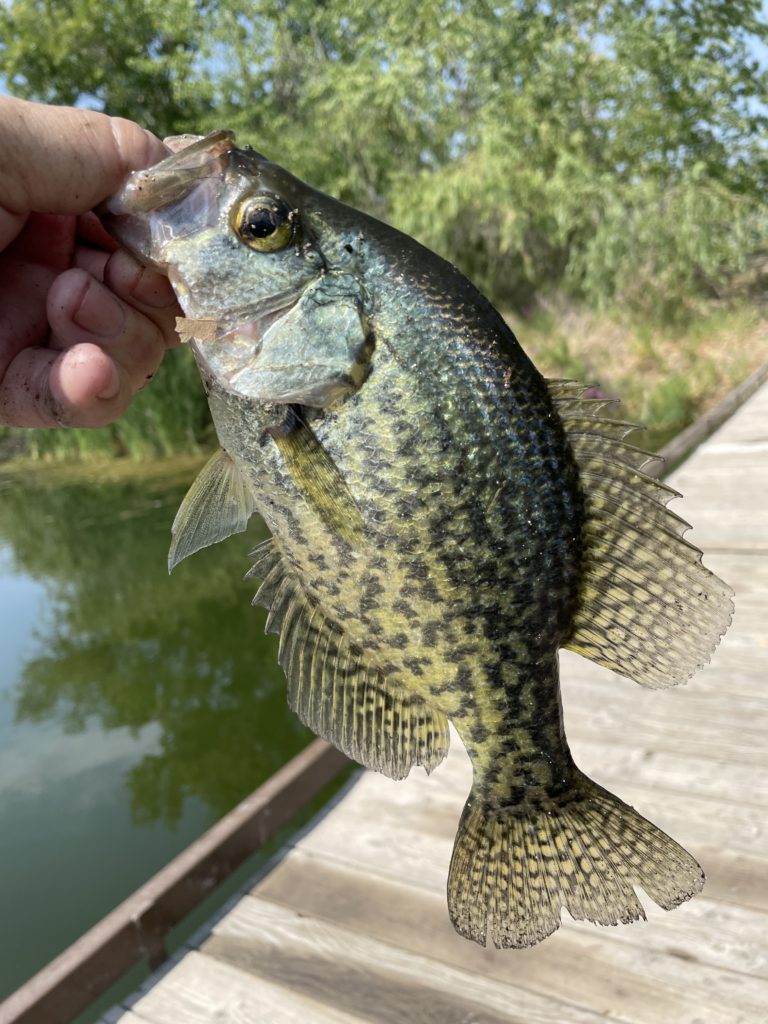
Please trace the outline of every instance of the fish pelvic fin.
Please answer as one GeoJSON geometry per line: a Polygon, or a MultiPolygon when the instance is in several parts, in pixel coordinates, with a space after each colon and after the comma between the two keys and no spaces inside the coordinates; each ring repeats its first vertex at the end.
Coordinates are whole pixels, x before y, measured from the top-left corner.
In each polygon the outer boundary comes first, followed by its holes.
{"type": "Polygon", "coordinates": [[[206,463],[190,487],[179,508],[171,528],[172,538],[168,559],[169,573],[185,558],[208,546],[215,544],[247,528],[248,522],[255,509],[254,496],[250,485],[233,458],[220,448],[206,463]]]}
{"type": "Polygon", "coordinates": [[[253,601],[269,609],[265,632],[279,633],[278,661],[286,673],[289,706],[307,726],[355,761],[395,779],[406,777],[413,765],[422,765],[428,774],[443,761],[450,743],[448,721],[442,713],[385,676],[368,654],[348,637],[343,630],[318,604],[309,598],[297,577],[273,539],[252,552],[255,562],[247,577],[259,576],[264,579],[253,601]]]}
{"type": "Polygon", "coordinates": [[[570,636],[562,645],[651,689],[682,683],[707,662],[730,623],[733,610],[732,589],[701,564],[701,552],[682,537],[690,525],[665,506],[680,493],[643,471],[657,457],[624,441],[637,426],[602,415],[604,407],[613,403],[605,399],[589,399],[583,386],[570,381],[548,381],[550,393],[578,465],[585,509],[581,584],[570,636]]]}
{"type": "Polygon", "coordinates": [[[637,885],[664,910],[672,909],[701,891],[705,875],[696,860],[676,842],[617,797],[577,772],[575,789],[547,805],[489,806],[474,789],[465,805],[454,846],[448,881],[448,903],[451,920],[458,933],[484,946],[489,939],[497,948],[525,948],[537,944],[560,927],[562,907],[574,918],[612,927],[646,918],[633,886],[637,885]]]}

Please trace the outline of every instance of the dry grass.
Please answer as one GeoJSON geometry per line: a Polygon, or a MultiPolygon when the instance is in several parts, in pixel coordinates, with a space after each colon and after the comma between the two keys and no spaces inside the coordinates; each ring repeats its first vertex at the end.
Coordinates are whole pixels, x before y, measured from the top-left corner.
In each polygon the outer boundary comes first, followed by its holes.
{"type": "Polygon", "coordinates": [[[541,314],[528,323],[508,318],[527,352],[545,376],[574,378],[599,385],[602,391],[623,401],[622,417],[644,424],[649,429],[642,444],[655,449],[719,401],[732,388],[768,360],[768,314],[754,303],[733,308],[713,309],[681,328],[650,326],[578,310],[562,309],[541,314]]]}

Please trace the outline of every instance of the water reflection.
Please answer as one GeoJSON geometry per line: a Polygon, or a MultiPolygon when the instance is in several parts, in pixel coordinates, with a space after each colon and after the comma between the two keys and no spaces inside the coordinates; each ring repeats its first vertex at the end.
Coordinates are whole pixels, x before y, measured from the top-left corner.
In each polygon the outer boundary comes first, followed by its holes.
{"type": "Polygon", "coordinates": [[[40,723],[56,719],[67,733],[94,732],[94,722],[107,733],[152,731],[149,750],[127,773],[131,812],[136,823],[177,823],[187,798],[202,799],[213,818],[220,816],[304,745],[310,736],[286,708],[284,679],[276,663],[275,638],[263,636],[263,613],[250,607],[253,584],[241,582],[248,549],[266,535],[262,524],[254,523],[245,539],[242,534],[181,564],[170,579],[165,570],[170,523],[185,486],[156,478],[105,484],[92,481],[61,486],[15,485],[0,492],[0,536],[9,546],[12,573],[44,587],[46,602],[34,630],[34,649],[21,666],[15,698],[16,723],[40,723]]]}
{"type": "Polygon", "coordinates": [[[194,471],[152,466],[123,482],[60,481],[60,472],[43,470],[12,485],[0,478],[0,952],[0,1000],[62,950],[303,747],[311,737],[286,706],[284,678],[276,663],[276,638],[263,635],[264,613],[250,605],[254,584],[243,582],[248,550],[266,536],[263,524],[187,560],[169,578],[165,567],[171,520],[194,471]]]}

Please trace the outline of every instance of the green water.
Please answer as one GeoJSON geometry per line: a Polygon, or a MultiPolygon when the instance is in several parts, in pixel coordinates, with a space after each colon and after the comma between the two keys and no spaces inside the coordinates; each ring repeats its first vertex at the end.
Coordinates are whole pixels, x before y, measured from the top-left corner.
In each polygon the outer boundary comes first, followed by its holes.
{"type": "Polygon", "coordinates": [[[242,581],[249,550],[267,535],[262,524],[184,562],[169,579],[165,568],[170,523],[191,475],[154,472],[119,482],[51,482],[45,470],[29,474],[20,482],[0,481],[0,960],[0,1000],[51,959],[304,746],[312,736],[286,708],[284,678],[276,663],[276,638],[264,636],[264,612],[249,605],[255,584],[242,581]]]}

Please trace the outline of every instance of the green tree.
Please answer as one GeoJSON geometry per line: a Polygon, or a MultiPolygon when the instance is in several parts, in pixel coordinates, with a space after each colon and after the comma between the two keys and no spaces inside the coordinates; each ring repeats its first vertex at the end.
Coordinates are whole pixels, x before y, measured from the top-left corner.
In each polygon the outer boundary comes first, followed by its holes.
{"type": "Polygon", "coordinates": [[[511,0],[492,6],[483,0],[370,3],[302,0],[123,1],[106,6],[93,0],[15,0],[3,10],[0,67],[13,89],[25,95],[56,101],[93,103],[143,122],[159,132],[202,131],[223,123],[315,183],[415,233],[465,268],[495,298],[524,308],[539,291],[559,287],[594,304],[658,295],[673,301],[718,287],[763,242],[768,174],[768,77],[750,48],[768,37],[759,0],[550,0],[511,0]]]}
{"type": "Polygon", "coordinates": [[[162,134],[232,126],[240,137],[324,190],[400,226],[455,262],[498,303],[524,313],[550,292],[596,307],[623,305],[663,320],[700,298],[726,293],[730,280],[765,251],[768,232],[768,72],[754,56],[768,41],[768,27],[760,0],[465,0],[391,0],[383,5],[356,0],[199,0],[119,0],[106,7],[96,0],[14,0],[0,8],[0,71],[16,93],[50,100],[87,103],[138,119],[162,134]]]}
{"type": "Polygon", "coordinates": [[[212,96],[207,77],[195,73],[206,31],[209,4],[178,0],[126,0],[105,4],[89,0],[15,0],[0,10],[0,69],[13,93],[25,98],[103,108],[113,115],[133,118],[160,135],[176,133],[181,125],[192,126],[211,108],[212,96]]]}
{"type": "Polygon", "coordinates": [[[768,180],[767,120],[768,78],[749,53],[750,41],[767,38],[757,3],[563,2],[503,5],[475,19],[472,53],[460,78],[468,83],[464,101],[471,130],[461,137],[450,161],[422,173],[416,185],[393,196],[395,219],[433,246],[453,252],[463,266],[493,294],[520,308],[541,290],[561,288],[590,302],[679,300],[717,288],[766,238],[765,191],[768,180]]]}

